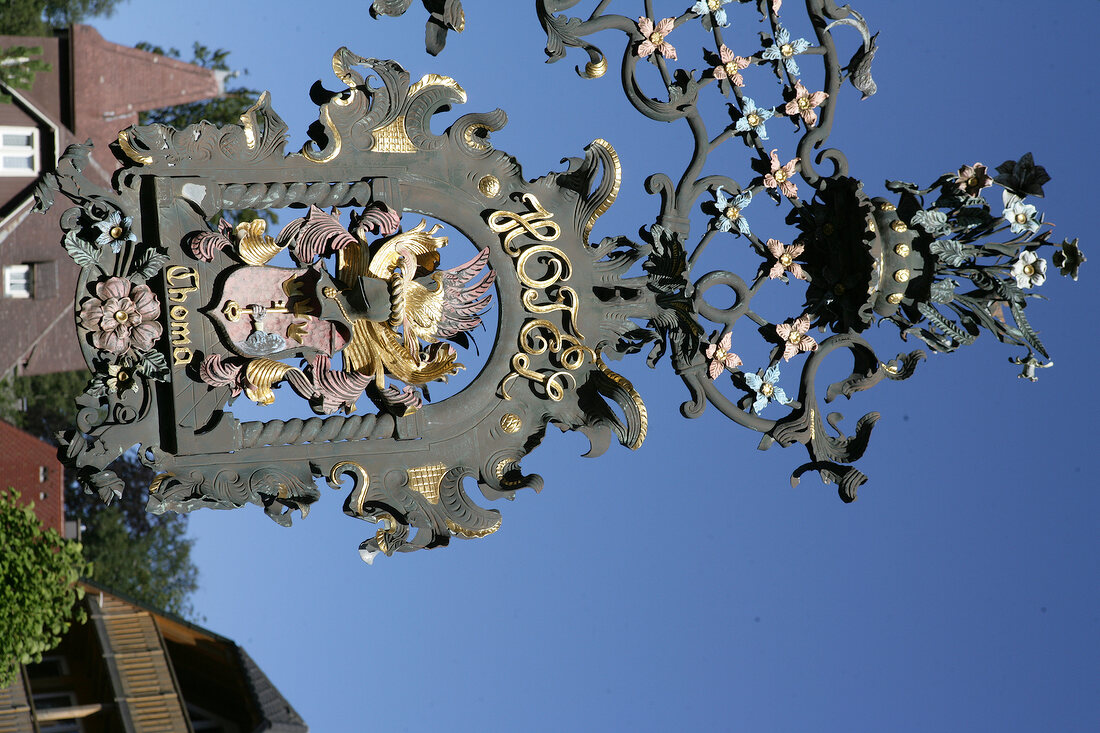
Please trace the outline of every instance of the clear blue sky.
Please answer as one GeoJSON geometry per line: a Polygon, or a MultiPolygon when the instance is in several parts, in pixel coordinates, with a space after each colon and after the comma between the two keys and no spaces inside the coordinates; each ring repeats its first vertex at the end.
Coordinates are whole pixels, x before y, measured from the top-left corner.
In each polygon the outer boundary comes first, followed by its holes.
{"type": "MultiPolygon", "coordinates": [[[[1096,169],[1095,0],[865,0],[852,2],[881,34],[874,70],[880,93],[864,103],[846,86],[833,138],[873,196],[888,177],[925,183],[965,163],[997,164],[1031,150],[1053,177],[1039,208],[1092,257],[1076,285],[1053,273],[1029,313],[1056,362],[1035,385],[1017,378],[1006,348],[987,335],[956,355],[932,357],[908,383],[882,385],[840,408],[850,421],[872,409],[884,413],[861,468],[871,479],[851,506],[811,475],[791,490],[787,475],[805,456],[801,449],[757,451],[758,438],[711,411],[691,422],[677,412],[686,392],[665,362],[653,373],[636,357],[620,365],[647,400],[650,435],[638,453],[615,447],[599,460],[581,459],[586,440],[554,431],[524,465],[546,477],[546,490],[503,504],[503,529],[489,538],[362,564],[355,549],[375,528],[342,515],[342,494],[328,490],[309,518],[283,530],[252,506],[235,512],[199,511],[191,520],[202,584],[195,601],[208,626],[245,646],[315,731],[729,730],[734,731],[1095,731],[1100,729],[1100,561],[1097,551],[1098,484],[1094,471],[1097,359],[1095,206],[1087,204],[1085,175],[1096,169]]],[[[644,120],[621,100],[617,74],[584,82],[571,71],[584,55],[544,66],[544,37],[528,1],[466,0],[467,28],[437,59],[424,54],[420,3],[401,20],[372,21],[367,2],[186,3],[132,0],[99,26],[106,39],[130,45],[142,40],[187,50],[194,40],[229,49],[248,86],[269,89],[298,149],[317,114],[307,90],[317,78],[332,89],[331,52],[344,44],[360,55],[398,59],[416,78],[430,71],[454,76],[469,94],[461,113],[505,108],[511,121],[493,143],[518,157],[528,178],[538,177],[600,136],[617,147],[624,166],[623,192],[594,235],[629,234],[652,221],[656,203],[641,190],[647,174],[683,169],[685,130],[644,120]]],[[[707,37],[684,27],[673,36],[683,58],[696,56],[707,37]]],[[[883,328],[872,336],[884,355],[914,348],[883,328]]],[[[810,35],[799,2],[787,0],[783,10],[796,34],[810,35]]],[[[755,31],[751,7],[732,4],[729,17],[755,31]]],[[[622,38],[609,33],[601,42],[615,66],[622,38]]],[[[677,15],[692,3],[656,2],[658,15],[677,15]]],[[[730,172],[739,176],[746,162],[730,155],[730,172]]],[[[627,2],[621,12],[638,16],[642,2],[627,2]]],[[[795,145],[785,133],[772,136],[777,147],[795,145]]]]}

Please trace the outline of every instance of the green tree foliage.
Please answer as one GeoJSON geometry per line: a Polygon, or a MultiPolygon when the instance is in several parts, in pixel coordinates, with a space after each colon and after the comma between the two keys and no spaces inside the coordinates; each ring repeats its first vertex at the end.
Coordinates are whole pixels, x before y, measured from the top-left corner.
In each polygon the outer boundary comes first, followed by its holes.
{"type": "MultiPolygon", "coordinates": [[[[84,555],[95,567],[93,579],[148,605],[188,617],[194,615],[189,596],[196,590],[198,572],[191,559],[193,540],[186,536],[187,516],[174,514],[152,515],[145,508],[153,472],[142,464],[134,452],[128,452],[110,467],[126,485],[123,495],[110,506],[104,505],[97,495],[85,493],[74,475],[67,471],[65,481],[65,518],[80,522],[84,527],[84,555]]],[[[26,412],[14,412],[15,424],[42,439],[57,444],[56,433],[72,428],[76,421],[77,409],[75,400],[82,392],[91,376],[86,370],[16,378],[12,388],[16,402],[25,401],[26,412]]]]}
{"type": "Polygon", "coordinates": [[[49,36],[53,27],[66,27],[75,23],[85,22],[95,17],[110,17],[121,0],[0,0],[0,35],[36,36],[38,37],[49,36]]]}
{"type": "MultiPolygon", "coordinates": [[[[15,46],[0,50],[0,82],[15,89],[29,90],[32,86],[36,73],[50,71],[51,65],[38,58],[34,58],[42,53],[41,47],[15,46]]],[[[0,103],[10,103],[11,96],[0,91],[0,103]]]]}
{"type": "Polygon", "coordinates": [[[41,661],[41,654],[57,645],[74,620],[80,623],[86,622],[86,613],[75,604],[84,594],[77,580],[90,569],[82,553],[80,544],[62,539],[54,529],[45,530],[33,511],[33,504],[21,507],[18,492],[0,490],[0,624],[0,688],[10,684],[20,665],[41,661]]]}
{"type": "MultiPolygon", "coordinates": [[[[205,120],[216,125],[240,124],[240,117],[259,99],[260,91],[244,87],[236,87],[231,89],[227,87],[224,95],[212,99],[162,108],[141,113],[139,118],[140,124],[162,123],[181,130],[188,125],[205,120]]],[[[204,68],[227,72],[226,82],[235,75],[228,64],[229,51],[222,49],[212,49],[197,41],[193,47],[193,58],[188,62],[204,68]]],[[[146,42],[140,42],[135,48],[153,53],[181,59],[180,50],[173,48],[166,49],[146,42]]]]}
{"type": "Polygon", "coordinates": [[[41,3],[43,7],[43,14],[46,22],[55,27],[66,27],[73,24],[84,22],[95,17],[110,17],[121,0],[43,0],[41,3]]]}
{"type": "MultiPolygon", "coordinates": [[[[193,541],[186,537],[186,522],[178,519],[165,521],[155,518],[143,522],[148,530],[138,533],[133,532],[129,511],[121,507],[118,511],[107,509],[95,513],[94,531],[88,531],[84,538],[85,555],[94,562],[93,579],[152,607],[190,618],[194,618],[194,609],[188,598],[197,587],[197,570],[189,557],[193,541]]],[[[143,518],[152,516],[143,512],[143,518]]]]}
{"type": "Polygon", "coordinates": [[[0,35],[32,36],[41,37],[50,35],[50,28],[43,19],[45,0],[0,0],[0,35]]]}

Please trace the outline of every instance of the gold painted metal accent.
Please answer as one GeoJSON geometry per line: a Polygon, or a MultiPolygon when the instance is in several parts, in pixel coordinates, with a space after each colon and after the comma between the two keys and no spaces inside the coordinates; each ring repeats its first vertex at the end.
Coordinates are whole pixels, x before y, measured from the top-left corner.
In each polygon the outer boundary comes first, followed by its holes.
{"type": "Polygon", "coordinates": [[[897,305],[901,304],[904,298],[903,294],[899,293],[891,293],[887,298],[887,302],[893,305],[897,305]]]}
{"type": "Polygon", "coordinates": [[[499,516],[495,523],[487,528],[479,530],[473,530],[462,527],[448,518],[445,519],[446,526],[454,534],[469,539],[482,538],[497,531],[501,525],[502,519],[499,516]]]}
{"type": "MultiPolygon", "coordinates": [[[[349,88],[348,96],[344,98],[337,97],[331,101],[338,106],[348,106],[354,101],[359,93],[357,87],[359,80],[354,72],[347,66],[343,63],[343,56],[339,51],[346,51],[346,47],[343,47],[333,55],[332,64],[333,73],[344,82],[349,88]]],[[[365,59],[359,59],[360,63],[365,59]]]]}
{"type": "Polygon", "coordinates": [[[373,152],[407,154],[416,153],[418,150],[408,135],[405,124],[405,118],[402,114],[391,122],[372,131],[374,141],[370,149],[373,152]]]}
{"type": "Polygon", "coordinates": [[[429,87],[434,86],[443,86],[454,90],[458,93],[460,103],[465,103],[467,100],[466,92],[456,80],[448,76],[431,73],[424,75],[421,79],[409,87],[408,96],[410,99],[417,94],[429,87]]]}
{"type": "Polygon", "coordinates": [[[439,492],[441,481],[448,469],[445,464],[440,463],[421,467],[411,468],[407,470],[410,489],[424,496],[429,504],[438,504],[440,500],[439,492]]]}
{"type": "Polygon", "coordinates": [[[454,374],[465,366],[456,363],[457,353],[452,350],[441,349],[435,360],[423,364],[409,352],[397,335],[386,324],[373,322],[365,319],[351,319],[333,289],[327,287],[322,294],[336,302],[347,320],[352,323],[353,335],[351,342],[341,352],[352,370],[365,374],[373,374],[381,386],[385,386],[385,374],[387,370],[396,378],[409,384],[423,384],[454,374]]]}
{"type": "Polygon", "coordinates": [[[513,413],[505,413],[501,418],[500,423],[501,427],[506,433],[513,434],[518,432],[522,427],[522,419],[517,415],[513,413]]]}
{"type": "Polygon", "coordinates": [[[268,103],[269,96],[269,92],[265,90],[260,96],[255,104],[248,108],[239,118],[244,132],[246,145],[250,150],[255,149],[258,141],[255,126],[256,112],[268,103]]]}
{"type": "Polygon", "coordinates": [[[880,366],[887,372],[891,374],[898,374],[900,370],[896,366],[888,365],[884,363],[880,366]]]}
{"type": "Polygon", "coordinates": [[[482,124],[472,124],[465,129],[463,136],[466,143],[472,148],[483,151],[490,150],[492,146],[487,142],[477,137],[474,133],[480,130],[487,132],[491,132],[491,128],[482,124]]]}
{"type": "MultiPolygon", "coordinates": [[[[235,322],[239,321],[241,315],[253,316],[253,309],[251,306],[243,308],[234,300],[228,300],[222,310],[222,312],[230,322],[235,322]]],[[[285,304],[285,301],[277,301],[264,310],[269,313],[288,313],[290,312],[285,304]]]]}
{"type": "MultiPolygon", "coordinates": [[[[422,384],[456,373],[464,366],[456,362],[457,352],[441,348],[431,362],[422,362],[418,354],[411,353],[391,325],[395,318],[400,324],[407,310],[414,314],[431,305],[422,300],[442,293],[442,288],[418,294],[419,300],[408,295],[403,301],[391,303],[391,324],[353,318],[345,309],[338,292],[333,288],[324,288],[321,295],[335,302],[348,322],[352,324],[352,338],[342,351],[347,369],[375,376],[380,386],[384,386],[387,371],[399,380],[412,384],[422,384]]],[[[349,283],[362,275],[391,281],[406,255],[419,259],[438,257],[437,250],[447,244],[447,238],[434,236],[440,225],[427,229],[427,222],[423,220],[414,229],[391,238],[372,256],[365,246],[353,243],[339,251],[338,258],[339,278],[349,283]]]]}
{"type": "Polygon", "coordinates": [[[309,335],[308,327],[308,322],[292,322],[287,328],[286,334],[287,338],[291,339],[300,343],[303,343],[304,338],[309,335]]]}
{"type": "Polygon", "coordinates": [[[247,382],[252,386],[246,388],[246,396],[255,403],[266,406],[272,404],[275,398],[272,389],[273,385],[283,379],[288,372],[298,370],[284,363],[264,358],[259,358],[249,361],[245,374],[247,382]]]}
{"type": "Polygon", "coordinates": [[[895,211],[897,207],[893,204],[888,202],[883,202],[878,205],[879,210],[884,212],[895,211]]]}
{"type": "MultiPolygon", "coordinates": [[[[419,151],[407,133],[405,115],[399,115],[389,123],[371,131],[375,139],[370,150],[374,152],[405,154],[411,154],[419,151]]],[[[466,92],[453,78],[436,74],[428,74],[409,87],[407,99],[410,99],[426,89],[435,86],[442,86],[454,90],[459,98],[459,102],[465,103],[467,97],[466,92]]],[[[469,129],[466,134],[471,134],[469,129]]]]}
{"type": "Polygon", "coordinates": [[[587,358],[595,358],[595,353],[583,343],[583,336],[576,325],[579,302],[576,291],[567,286],[559,286],[552,303],[540,304],[536,302],[540,297],[548,297],[546,289],[570,278],[572,266],[564,251],[549,245],[529,245],[525,248],[517,248],[511,243],[524,232],[541,242],[556,241],[562,230],[534,195],[527,193],[522,198],[536,211],[523,215],[501,210],[488,215],[490,230],[504,235],[504,249],[516,260],[517,276],[525,288],[521,298],[528,312],[541,314],[561,310],[569,313],[570,319],[563,326],[572,333],[563,334],[553,323],[544,319],[529,319],[521,329],[519,339],[520,350],[513,354],[511,362],[512,369],[498,385],[498,394],[509,401],[508,387],[521,376],[543,386],[549,399],[560,402],[568,389],[576,387],[576,379],[570,372],[579,368],[587,358]],[[531,368],[531,356],[544,354],[548,352],[557,356],[557,368],[540,372],[531,368]],[[539,255],[547,256],[543,263],[550,268],[550,275],[538,278],[525,271],[532,258],[539,255]]]}
{"type": "Polygon", "coordinates": [[[911,272],[907,269],[901,269],[896,271],[893,276],[895,281],[899,283],[903,283],[907,282],[910,278],[911,272]]]}
{"type": "Polygon", "coordinates": [[[867,224],[868,230],[873,233],[877,232],[877,228],[875,223],[873,220],[869,220],[867,224]]]}
{"type": "Polygon", "coordinates": [[[153,158],[148,155],[140,153],[133,145],[127,129],[119,132],[118,137],[118,141],[120,148],[130,159],[142,165],[148,165],[153,163],[153,158]]]}
{"type": "Polygon", "coordinates": [[[282,250],[273,237],[266,235],[266,221],[262,219],[256,219],[251,221],[238,223],[235,229],[238,242],[238,249],[241,259],[249,265],[264,265],[282,250]]]}
{"type": "Polygon", "coordinates": [[[811,408],[809,413],[810,425],[810,438],[812,442],[816,437],[816,416],[815,409],[811,408]]]}
{"type": "Polygon", "coordinates": [[[156,475],[151,482],[149,486],[149,493],[154,494],[158,491],[163,482],[175,474],[168,472],[163,472],[156,475]]]}
{"type": "Polygon", "coordinates": [[[548,242],[556,241],[562,232],[560,226],[552,220],[553,214],[544,209],[536,196],[525,192],[521,198],[535,210],[526,214],[518,214],[504,210],[498,210],[489,215],[487,222],[494,233],[505,234],[503,245],[506,251],[514,258],[519,253],[512,245],[513,240],[520,236],[525,232],[539,241],[548,242]],[[545,229],[545,234],[538,230],[545,229]]]}
{"type": "MultiPolygon", "coordinates": [[[[645,405],[631,383],[607,367],[598,353],[586,345],[579,324],[580,298],[574,289],[562,284],[571,277],[572,263],[563,251],[547,244],[531,244],[518,248],[511,243],[523,233],[541,242],[556,241],[562,230],[533,194],[524,194],[524,199],[535,211],[525,215],[498,210],[489,215],[488,222],[492,231],[504,235],[504,248],[516,261],[517,276],[524,288],[521,298],[526,310],[533,314],[544,314],[560,310],[570,315],[563,323],[564,333],[550,321],[541,318],[529,319],[520,330],[519,350],[513,354],[510,371],[499,384],[498,395],[509,401],[508,388],[519,376],[542,385],[549,400],[562,401],[568,388],[576,388],[576,379],[572,373],[589,361],[629,394],[640,416],[642,426],[639,437],[631,449],[640,447],[647,433],[648,421],[645,405]],[[531,356],[554,354],[551,370],[538,371],[531,368],[531,356]],[[541,257],[540,264],[549,269],[549,274],[539,277],[528,272],[527,267],[535,257],[541,257]],[[546,290],[557,285],[553,298],[546,290]],[[543,298],[553,301],[549,303],[536,302],[543,298]]],[[[615,184],[586,224],[585,238],[598,217],[607,210],[616,197],[621,180],[621,170],[616,153],[606,141],[598,140],[593,143],[604,147],[613,159],[615,184]]]]}
{"type": "Polygon", "coordinates": [[[896,220],[891,223],[891,227],[895,232],[899,233],[903,233],[908,231],[908,227],[902,220],[896,220]]]}
{"type": "Polygon", "coordinates": [[[340,153],[342,149],[342,138],[339,131],[333,123],[329,109],[326,104],[321,111],[321,121],[325,131],[332,141],[332,150],[326,155],[320,158],[305,146],[300,153],[308,160],[315,163],[322,164],[328,163],[337,157],[340,153]]]}
{"type": "Polygon", "coordinates": [[[628,446],[631,450],[638,450],[642,445],[647,435],[648,427],[648,416],[647,409],[640,395],[629,380],[607,367],[598,351],[595,355],[595,363],[602,373],[626,391],[629,395],[639,415],[641,426],[638,438],[632,445],[628,446]]]}
{"type": "Polygon", "coordinates": [[[602,56],[599,60],[594,62],[590,60],[585,66],[582,76],[587,79],[594,79],[602,77],[607,72],[608,64],[606,57],[602,56]]]}
{"type": "Polygon", "coordinates": [[[908,244],[904,243],[900,243],[895,246],[895,251],[899,256],[904,257],[908,257],[911,252],[911,248],[908,244]]]}
{"type": "Polygon", "coordinates": [[[613,163],[613,186],[605,198],[600,204],[586,223],[583,231],[582,240],[587,242],[589,236],[597,219],[607,211],[617,198],[621,185],[621,163],[616,151],[605,139],[598,138],[591,144],[602,148],[607,152],[613,163]]]}
{"type": "Polygon", "coordinates": [[[391,238],[384,243],[371,258],[366,270],[354,273],[348,272],[347,275],[364,275],[385,279],[390,278],[401,263],[403,250],[418,258],[434,253],[448,243],[448,237],[434,235],[443,225],[437,224],[427,230],[427,222],[423,219],[415,228],[391,238]]]}
{"type": "Polygon", "coordinates": [[[392,554],[393,550],[388,546],[388,534],[397,526],[397,522],[391,515],[383,513],[376,518],[367,517],[367,519],[373,522],[381,523],[381,528],[377,530],[375,538],[380,550],[388,556],[392,554]]]}
{"type": "Polygon", "coordinates": [[[342,461],[334,465],[329,475],[329,484],[334,488],[339,489],[341,483],[337,477],[347,469],[356,475],[357,479],[355,486],[358,490],[354,500],[353,507],[357,516],[363,516],[363,505],[370,482],[369,476],[363,466],[354,461],[342,461]]]}
{"type": "Polygon", "coordinates": [[[562,333],[551,322],[541,319],[534,319],[527,322],[520,331],[520,350],[512,356],[512,370],[502,381],[499,390],[504,399],[511,399],[507,392],[507,387],[515,378],[522,376],[534,382],[542,384],[551,400],[560,402],[564,397],[567,388],[576,388],[576,378],[570,373],[581,367],[587,359],[595,360],[595,353],[579,339],[562,333]],[[548,352],[557,356],[557,365],[563,369],[542,372],[532,370],[530,356],[540,355],[548,352]]]}
{"type": "Polygon", "coordinates": [[[495,198],[499,193],[501,188],[499,179],[490,174],[481,178],[478,184],[478,189],[481,194],[487,198],[495,198]]]}

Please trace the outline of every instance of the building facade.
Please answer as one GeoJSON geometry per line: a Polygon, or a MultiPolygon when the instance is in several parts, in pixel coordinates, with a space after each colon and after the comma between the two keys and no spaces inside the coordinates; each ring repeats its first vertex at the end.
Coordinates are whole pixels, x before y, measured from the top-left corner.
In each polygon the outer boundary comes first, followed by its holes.
{"type": "Polygon", "coordinates": [[[22,667],[13,684],[0,690],[0,732],[14,733],[308,733],[308,726],[253,660],[233,641],[179,618],[149,608],[93,583],[85,583],[84,605],[90,619],[86,624],[73,626],[56,649],[44,655],[41,663],[22,667]]]}
{"type": "Polygon", "coordinates": [[[57,448],[0,419],[0,481],[4,489],[13,488],[19,492],[23,503],[33,502],[35,513],[45,528],[55,530],[63,536],[76,536],[75,526],[66,530],[63,503],[63,467],[57,457],[57,448]]]}
{"type": "Polygon", "coordinates": [[[94,183],[108,187],[117,163],[108,148],[122,129],[137,122],[139,112],[216,97],[223,92],[223,73],[105,41],[93,27],[77,25],[51,38],[0,37],[0,48],[23,45],[43,48],[41,57],[53,70],[37,74],[31,90],[18,90],[0,85],[12,98],[11,104],[0,104],[0,317],[6,325],[5,337],[0,343],[0,375],[46,373],[85,368],[76,337],[74,295],[79,270],[60,246],[61,232],[59,221],[67,207],[59,204],[43,215],[32,212],[34,187],[40,174],[54,170],[59,156],[69,144],[91,140],[95,148],[85,175],[94,183]]]}

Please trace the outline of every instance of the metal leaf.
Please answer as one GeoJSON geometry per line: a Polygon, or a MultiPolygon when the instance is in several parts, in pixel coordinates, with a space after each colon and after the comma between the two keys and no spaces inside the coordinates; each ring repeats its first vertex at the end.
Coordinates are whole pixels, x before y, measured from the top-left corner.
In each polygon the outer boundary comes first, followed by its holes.
{"type": "Polygon", "coordinates": [[[101,251],[90,244],[79,238],[75,231],[71,231],[66,234],[63,243],[65,250],[79,267],[84,268],[98,264],[100,260],[101,251]]]}
{"type": "Polygon", "coordinates": [[[169,260],[168,255],[160,252],[157,249],[149,247],[135,263],[134,268],[129,277],[133,281],[144,281],[149,279],[156,275],[160,270],[169,260]]]}
{"type": "Polygon", "coordinates": [[[166,359],[162,353],[155,351],[150,351],[142,355],[142,360],[137,369],[142,373],[156,380],[161,381],[167,380],[169,373],[169,369],[166,359]]]}
{"type": "Polygon", "coordinates": [[[1020,334],[1029,345],[1045,357],[1049,358],[1049,354],[1037,336],[1036,332],[1031,326],[1024,314],[1023,306],[1013,301],[1010,305],[1013,317],[1019,329],[1020,334]]]}

